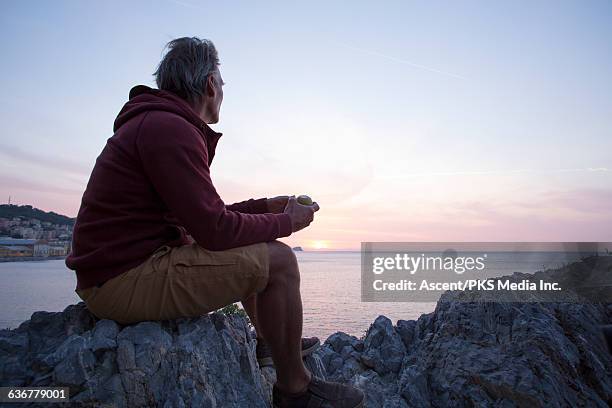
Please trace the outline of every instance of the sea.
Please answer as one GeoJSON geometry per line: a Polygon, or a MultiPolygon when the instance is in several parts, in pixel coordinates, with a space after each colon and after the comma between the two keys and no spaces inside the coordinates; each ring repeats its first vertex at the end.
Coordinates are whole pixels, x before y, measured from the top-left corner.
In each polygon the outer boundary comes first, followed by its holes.
{"type": "MultiPolygon", "coordinates": [[[[323,340],[335,332],[341,331],[361,338],[378,315],[385,315],[395,324],[399,319],[408,320],[418,319],[421,315],[434,312],[436,302],[361,302],[361,253],[345,251],[296,252],[301,271],[301,293],[303,305],[303,336],[317,336],[323,340]]],[[[15,328],[35,311],[61,311],[67,306],[81,301],[75,292],[76,279],[74,272],[66,268],[63,260],[8,262],[0,263],[0,328],[15,328]]],[[[499,270],[499,275],[515,272],[533,272],[544,269],[560,267],[579,258],[581,254],[547,253],[540,256],[532,256],[520,265],[510,261],[501,254],[489,258],[489,264],[499,270]]]]}

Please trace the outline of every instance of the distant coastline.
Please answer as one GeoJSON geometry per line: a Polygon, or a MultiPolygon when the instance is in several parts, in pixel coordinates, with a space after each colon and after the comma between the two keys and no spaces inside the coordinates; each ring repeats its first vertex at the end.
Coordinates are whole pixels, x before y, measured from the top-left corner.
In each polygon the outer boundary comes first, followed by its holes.
{"type": "Polygon", "coordinates": [[[21,262],[36,261],[55,260],[59,260],[64,259],[67,257],[65,256],[48,256],[44,257],[42,256],[38,256],[36,257],[0,257],[0,262],[21,262]]]}

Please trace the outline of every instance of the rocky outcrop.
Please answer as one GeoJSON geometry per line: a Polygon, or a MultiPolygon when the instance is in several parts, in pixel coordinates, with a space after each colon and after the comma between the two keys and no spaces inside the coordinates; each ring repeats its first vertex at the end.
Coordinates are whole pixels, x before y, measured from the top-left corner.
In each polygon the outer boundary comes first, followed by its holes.
{"type": "MultiPolygon", "coordinates": [[[[268,407],[275,376],[273,368],[259,369],[255,355],[256,342],[246,319],[242,316],[213,313],[201,318],[159,322],[145,322],[123,327],[110,320],[96,320],[82,302],[57,313],[38,312],[16,329],[0,331],[0,385],[5,386],[66,386],[70,388],[71,406],[94,406],[139,407],[152,406],[177,407],[268,407]]],[[[307,359],[308,367],[319,376],[324,376],[323,367],[317,355],[307,359]]]]}
{"type": "Polygon", "coordinates": [[[0,334],[0,355],[3,362],[0,375],[2,385],[64,385],[70,387],[71,401],[93,406],[102,403],[121,407],[164,406],[268,407],[269,387],[258,369],[254,351],[255,343],[243,317],[214,314],[197,319],[184,319],[168,322],[145,322],[123,328],[109,320],[102,320],[94,324],[94,319],[82,303],[69,307],[62,313],[37,312],[17,329],[0,334]]]}
{"type": "MultiPolygon", "coordinates": [[[[612,305],[597,303],[495,303],[488,301],[458,302],[466,294],[449,292],[441,298],[434,312],[412,321],[399,320],[395,325],[385,316],[378,317],[361,340],[340,332],[331,336],[306,363],[317,376],[354,384],[366,391],[368,407],[607,407],[612,401],[612,362],[599,327],[612,321],[612,305]]],[[[95,320],[81,302],[57,313],[37,312],[17,329],[0,331],[0,386],[70,386],[71,406],[268,407],[274,371],[268,368],[260,371],[255,360],[255,343],[248,322],[241,316],[215,313],[200,318],[161,322],[146,322],[123,327],[110,320],[95,320]]],[[[612,258],[591,261],[594,268],[612,274],[612,258]]],[[[566,273],[573,276],[582,263],[567,268],[566,273]]]]}
{"type": "Polygon", "coordinates": [[[540,305],[536,304],[467,304],[450,302],[439,304],[434,313],[423,316],[416,321],[399,321],[395,327],[385,316],[378,317],[363,340],[341,333],[334,334],[326,341],[319,354],[326,369],[328,379],[355,384],[365,390],[369,407],[608,407],[612,400],[611,360],[597,324],[610,320],[612,309],[601,306],[573,304],[540,305]]]}
{"type": "MultiPolygon", "coordinates": [[[[368,407],[606,407],[612,405],[612,360],[601,331],[601,325],[612,322],[612,305],[599,303],[536,303],[463,302],[463,298],[474,295],[461,292],[447,292],[442,297],[433,313],[421,316],[417,321],[398,321],[395,326],[384,316],[378,317],[361,340],[341,333],[333,334],[325,343],[319,353],[329,379],[352,383],[365,390],[368,407]]],[[[581,270],[592,279],[597,275],[612,275],[612,257],[590,259],[547,274],[557,277],[563,276],[575,278],[581,270]]],[[[513,279],[517,281],[524,278],[524,274],[514,274],[513,279]]]]}

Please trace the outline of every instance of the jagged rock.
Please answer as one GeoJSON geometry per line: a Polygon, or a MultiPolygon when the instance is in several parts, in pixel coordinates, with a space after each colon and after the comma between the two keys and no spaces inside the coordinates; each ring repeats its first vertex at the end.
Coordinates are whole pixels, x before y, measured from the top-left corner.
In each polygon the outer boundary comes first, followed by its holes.
{"type": "MultiPolygon", "coordinates": [[[[599,326],[612,323],[612,305],[599,303],[496,303],[488,301],[461,302],[464,293],[446,292],[433,312],[413,321],[399,320],[395,326],[384,315],[377,318],[362,339],[340,332],[329,337],[320,349],[306,359],[306,365],[315,375],[331,380],[350,383],[365,390],[367,408],[454,407],[606,407],[612,403],[612,362],[599,326]]],[[[247,321],[241,316],[215,313],[199,318],[160,322],[146,322],[123,327],[109,320],[96,321],[81,302],[57,313],[37,312],[15,330],[0,330],[0,386],[66,386],[70,388],[71,406],[162,407],[268,407],[276,372],[271,368],[258,369],[255,354],[255,341],[247,321]]],[[[589,261],[588,266],[612,273],[612,257],[589,261]]],[[[570,279],[576,280],[584,265],[566,266],[570,279]]],[[[563,270],[550,272],[563,277],[563,270]]],[[[591,282],[599,277],[589,274],[591,282]]]]}
{"type": "Polygon", "coordinates": [[[414,334],[415,336],[416,322],[414,321],[398,320],[396,329],[406,349],[409,349],[413,342],[414,334]]]}
{"type": "MultiPolygon", "coordinates": [[[[594,303],[526,303],[464,302],[464,292],[447,292],[442,297],[433,313],[421,316],[417,321],[398,321],[395,327],[381,315],[369,329],[363,341],[364,348],[347,353],[345,347],[359,343],[358,339],[342,334],[332,335],[318,352],[329,376],[334,379],[354,384],[366,391],[367,407],[606,407],[612,404],[612,360],[601,333],[601,325],[612,322],[610,304],[594,303]]],[[[587,273],[591,282],[612,271],[612,257],[586,260],[588,269],[580,262],[552,272],[557,279],[578,281],[577,272],[587,273]]],[[[514,279],[522,279],[525,275],[517,274],[514,279]]]]}
{"type": "Polygon", "coordinates": [[[4,385],[25,386],[35,384],[39,386],[52,385],[70,387],[71,401],[95,405],[106,404],[121,407],[156,406],[269,407],[269,387],[257,365],[255,355],[255,342],[244,317],[214,314],[196,319],[182,319],[172,322],[146,322],[124,327],[108,320],[96,321],[81,302],[60,313],[36,312],[31,319],[14,330],[0,331],[0,383],[4,385]]]}
{"type": "Polygon", "coordinates": [[[397,373],[401,366],[406,350],[400,335],[394,328],[391,321],[386,316],[379,316],[370,327],[364,341],[364,350],[360,357],[363,364],[372,369],[382,376],[389,373],[397,373]]]}

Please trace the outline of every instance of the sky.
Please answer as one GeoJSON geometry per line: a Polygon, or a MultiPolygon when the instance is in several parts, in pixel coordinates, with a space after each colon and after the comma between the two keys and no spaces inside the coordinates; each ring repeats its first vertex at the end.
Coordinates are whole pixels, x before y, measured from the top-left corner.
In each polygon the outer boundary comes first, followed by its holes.
{"type": "Polygon", "coordinates": [[[278,2],[203,2],[192,0],[149,1],[18,1],[1,3],[0,126],[0,203],[26,204],[75,217],[94,162],[112,132],[113,121],[134,84],[154,85],[153,74],[168,40],[186,35],[212,39],[218,49],[225,86],[220,120],[213,128],[223,134],[211,169],[213,181],[226,204],[254,197],[307,193],[322,207],[310,227],[283,240],[308,249],[356,249],[365,241],[612,241],[612,3],[608,1],[518,1],[278,2]]]}

